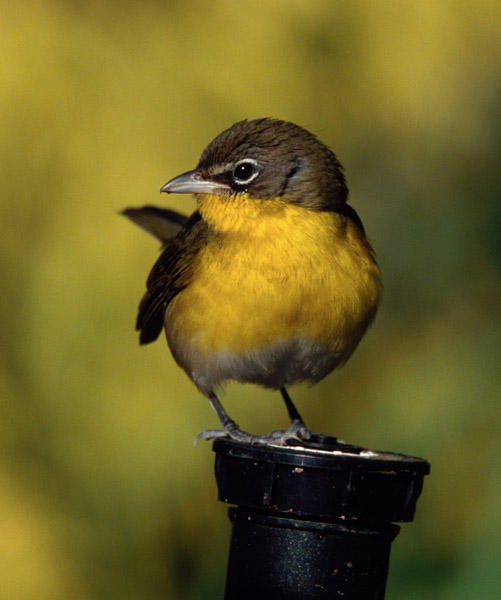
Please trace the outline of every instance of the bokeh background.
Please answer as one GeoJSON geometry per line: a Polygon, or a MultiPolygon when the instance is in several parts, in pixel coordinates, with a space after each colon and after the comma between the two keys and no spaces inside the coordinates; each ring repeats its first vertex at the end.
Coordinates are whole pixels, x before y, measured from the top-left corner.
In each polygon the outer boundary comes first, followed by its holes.
{"type": "MultiPolygon", "coordinates": [[[[427,457],[432,464],[414,523],[405,525],[393,546],[387,597],[391,600],[499,598],[501,513],[499,392],[501,331],[500,132],[499,4],[495,1],[314,1],[234,2],[230,0],[162,2],[33,1],[3,2],[0,17],[1,322],[0,385],[0,598],[22,600],[198,599],[222,597],[230,529],[225,507],[217,503],[210,443],[191,447],[198,430],[218,425],[208,404],[176,366],[163,340],[140,349],[133,327],[137,305],[159,244],[118,214],[123,207],[156,204],[190,212],[195,202],[186,196],[160,197],[157,191],[167,179],[194,166],[207,142],[238,119],[268,116],[292,120],[315,132],[334,149],[346,168],[353,206],[359,211],[378,254],[385,281],[385,299],[375,324],[347,366],[314,388],[300,387],[292,392],[310,427],[365,446],[427,457]]],[[[228,410],[245,428],[262,433],[287,423],[278,393],[231,384],[223,399],[228,410]]]]}

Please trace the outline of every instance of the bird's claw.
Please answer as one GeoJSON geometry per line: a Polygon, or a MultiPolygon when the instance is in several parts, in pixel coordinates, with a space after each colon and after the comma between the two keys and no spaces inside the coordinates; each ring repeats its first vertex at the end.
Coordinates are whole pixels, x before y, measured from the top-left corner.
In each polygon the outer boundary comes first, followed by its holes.
{"type": "Polygon", "coordinates": [[[287,430],[276,430],[267,435],[254,435],[241,430],[233,423],[225,429],[219,430],[204,430],[197,435],[194,442],[195,447],[198,443],[201,438],[206,441],[223,438],[231,439],[236,441],[253,445],[256,444],[270,444],[284,446],[291,442],[300,442],[310,439],[312,434],[302,421],[295,419],[287,430]]]}
{"type": "Polygon", "coordinates": [[[272,432],[268,437],[270,438],[270,442],[276,445],[286,445],[290,442],[300,442],[311,439],[312,433],[303,422],[295,418],[287,430],[277,430],[272,432]]]}
{"type": "Polygon", "coordinates": [[[258,436],[254,436],[251,434],[241,430],[237,427],[233,428],[218,430],[204,430],[197,435],[194,441],[194,447],[198,444],[199,440],[209,441],[215,439],[226,438],[245,443],[253,444],[258,436]]]}

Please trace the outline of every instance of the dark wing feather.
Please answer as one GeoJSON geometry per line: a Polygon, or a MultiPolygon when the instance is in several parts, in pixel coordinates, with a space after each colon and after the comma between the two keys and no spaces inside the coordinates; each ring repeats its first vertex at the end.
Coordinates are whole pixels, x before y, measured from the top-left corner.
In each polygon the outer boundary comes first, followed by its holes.
{"type": "Polygon", "coordinates": [[[176,211],[147,205],[140,208],[127,208],[122,211],[123,215],[128,217],[132,221],[165,244],[178,234],[178,233],[188,221],[188,217],[176,211]]]}
{"type": "Polygon", "coordinates": [[[345,216],[353,221],[359,228],[361,232],[365,234],[365,230],[361,220],[354,208],[347,204],[343,204],[335,210],[337,212],[345,216]]]}
{"type": "Polygon", "coordinates": [[[176,237],[167,242],[165,247],[151,271],[147,281],[147,291],[140,304],[135,328],[140,331],[140,343],[145,344],[154,341],[159,335],[163,327],[166,309],[171,300],[190,283],[193,261],[206,239],[208,229],[206,224],[201,218],[197,210],[189,219],[186,224],[176,237]]]}

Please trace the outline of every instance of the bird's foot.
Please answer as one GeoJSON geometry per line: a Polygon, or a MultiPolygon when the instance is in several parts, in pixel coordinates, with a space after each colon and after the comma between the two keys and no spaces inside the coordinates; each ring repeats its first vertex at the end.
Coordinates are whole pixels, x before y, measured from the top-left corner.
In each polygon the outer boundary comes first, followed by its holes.
{"type": "Polygon", "coordinates": [[[287,430],[276,430],[267,435],[257,435],[251,434],[240,429],[234,422],[230,422],[224,429],[218,430],[204,430],[197,435],[194,442],[195,447],[200,439],[207,441],[215,439],[225,438],[253,445],[256,444],[269,444],[286,446],[289,442],[299,442],[310,439],[312,433],[301,420],[294,419],[287,430]]]}
{"type": "Polygon", "coordinates": [[[287,430],[277,430],[270,433],[269,436],[262,436],[270,439],[267,443],[284,446],[291,442],[300,442],[311,439],[312,433],[306,426],[302,420],[294,419],[287,430]]]}
{"type": "Polygon", "coordinates": [[[247,432],[240,430],[237,425],[235,428],[230,428],[218,430],[204,430],[197,435],[194,441],[194,445],[195,447],[198,443],[201,438],[205,441],[213,440],[223,438],[230,439],[241,442],[250,444],[254,444],[257,437],[247,432]]]}

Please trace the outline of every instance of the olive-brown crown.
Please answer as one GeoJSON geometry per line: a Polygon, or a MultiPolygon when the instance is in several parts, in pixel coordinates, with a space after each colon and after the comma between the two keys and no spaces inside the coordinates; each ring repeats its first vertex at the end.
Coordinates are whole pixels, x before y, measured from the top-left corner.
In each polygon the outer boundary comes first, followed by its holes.
{"type": "Polygon", "coordinates": [[[203,178],[229,186],[228,193],[246,193],[251,197],[265,199],[280,197],[286,201],[315,210],[335,210],[346,202],[348,191],[342,166],[332,151],[312,134],[294,123],[268,118],[240,121],[218,135],[204,150],[199,161],[198,168],[203,178]]]}

